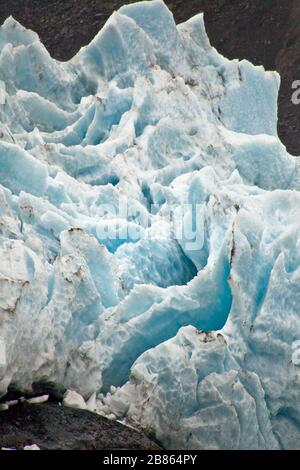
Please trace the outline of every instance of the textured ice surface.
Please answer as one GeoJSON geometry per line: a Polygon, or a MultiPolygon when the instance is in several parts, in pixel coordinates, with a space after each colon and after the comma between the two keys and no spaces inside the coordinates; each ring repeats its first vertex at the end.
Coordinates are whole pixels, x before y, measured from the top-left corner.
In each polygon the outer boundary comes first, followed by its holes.
{"type": "Polygon", "coordinates": [[[295,342],[300,339],[300,179],[298,160],[288,154],[276,135],[278,76],[246,61],[228,61],[209,45],[201,14],[178,26],[163,2],[156,0],[123,7],[111,17],[100,33],[68,63],[53,61],[36,35],[9,18],[0,29],[0,394],[4,395],[9,387],[28,392],[37,384],[51,384],[63,393],[68,389],[80,393],[93,409],[142,427],[168,448],[272,449],[300,447],[300,369],[292,359],[295,342]],[[192,238],[174,227],[188,226],[197,220],[192,238]]]}

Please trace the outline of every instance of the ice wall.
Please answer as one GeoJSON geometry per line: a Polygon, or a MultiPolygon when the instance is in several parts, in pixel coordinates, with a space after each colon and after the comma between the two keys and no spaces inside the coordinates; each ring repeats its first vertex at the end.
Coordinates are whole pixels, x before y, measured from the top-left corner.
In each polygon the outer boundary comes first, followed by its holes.
{"type": "Polygon", "coordinates": [[[298,159],[289,155],[276,134],[279,76],[244,61],[228,61],[209,45],[201,14],[178,26],[162,1],[156,0],[123,7],[113,14],[101,32],[67,64],[53,61],[37,36],[10,18],[0,27],[0,395],[4,395],[10,387],[29,392],[37,384],[63,391],[71,388],[88,398],[96,392],[98,412],[114,415],[144,429],[168,448],[259,449],[296,448],[300,438],[300,370],[293,359],[300,336],[300,183],[298,159]]]}

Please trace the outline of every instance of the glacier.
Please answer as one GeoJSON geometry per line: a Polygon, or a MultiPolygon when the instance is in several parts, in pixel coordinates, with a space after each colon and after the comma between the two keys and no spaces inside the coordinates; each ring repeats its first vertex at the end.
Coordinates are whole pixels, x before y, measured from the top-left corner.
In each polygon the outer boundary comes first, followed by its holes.
{"type": "Polygon", "coordinates": [[[289,155],[277,136],[277,98],[280,80],[277,72],[268,72],[244,60],[227,60],[209,44],[202,13],[177,26],[171,13],[161,0],[151,0],[125,6],[114,13],[92,42],[66,64],[52,59],[37,35],[9,17],[0,28],[0,397],[13,390],[29,393],[41,387],[81,394],[98,412],[142,429],[167,449],[291,449],[300,447],[300,362],[292,359],[300,337],[300,171],[298,158],[289,155]]]}

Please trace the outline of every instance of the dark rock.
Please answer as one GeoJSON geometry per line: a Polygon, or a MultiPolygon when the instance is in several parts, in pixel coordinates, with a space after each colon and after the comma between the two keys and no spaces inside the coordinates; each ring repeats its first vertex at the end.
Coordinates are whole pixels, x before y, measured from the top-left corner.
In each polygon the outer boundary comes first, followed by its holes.
{"type": "Polygon", "coordinates": [[[0,447],[23,449],[25,445],[37,444],[41,450],[90,450],[121,449],[134,450],[138,449],[151,450],[157,450],[161,448],[143,434],[117,422],[108,420],[91,412],[60,406],[54,403],[36,404],[30,404],[25,402],[0,413],[0,447]]]}

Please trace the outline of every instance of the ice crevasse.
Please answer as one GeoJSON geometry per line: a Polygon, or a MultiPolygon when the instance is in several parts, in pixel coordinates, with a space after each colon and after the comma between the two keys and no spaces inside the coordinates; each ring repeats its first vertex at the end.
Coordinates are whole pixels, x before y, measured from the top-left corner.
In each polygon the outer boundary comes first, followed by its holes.
{"type": "Polygon", "coordinates": [[[12,389],[28,392],[44,385],[60,391],[75,390],[87,400],[93,397],[97,412],[113,415],[146,431],[166,448],[203,449],[286,449],[300,446],[300,369],[294,357],[300,336],[300,175],[298,159],[288,154],[277,135],[277,113],[278,75],[244,61],[224,59],[209,43],[201,14],[178,26],[162,0],[126,5],[112,15],[99,34],[68,63],[53,60],[36,35],[10,18],[0,27],[0,396],[12,389]],[[196,219],[192,239],[173,227],[189,225],[196,219]]]}

